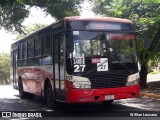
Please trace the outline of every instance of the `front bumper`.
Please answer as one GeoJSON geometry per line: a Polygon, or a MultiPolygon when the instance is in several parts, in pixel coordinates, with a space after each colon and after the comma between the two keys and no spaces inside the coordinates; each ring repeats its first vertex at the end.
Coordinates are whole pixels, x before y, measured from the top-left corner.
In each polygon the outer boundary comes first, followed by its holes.
{"type": "Polygon", "coordinates": [[[139,96],[139,85],[133,85],[135,86],[130,86],[118,88],[111,88],[95,89],[75,89],[71,88],[67,89],[66,100],[67,103],[81,103],[94,102],[92,103],[97,102],[101,102],[105,101],[105,96],[108,95],[114,95],[114,100],[124,99],[129,98],[134,98],[139,96]]]}

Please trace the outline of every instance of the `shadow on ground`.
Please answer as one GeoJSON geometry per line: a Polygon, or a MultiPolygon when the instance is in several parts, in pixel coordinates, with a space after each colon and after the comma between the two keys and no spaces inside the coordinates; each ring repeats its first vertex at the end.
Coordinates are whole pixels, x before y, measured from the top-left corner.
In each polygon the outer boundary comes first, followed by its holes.
{"type": "MultiPolygon", "coordinates": [[[[52,109],[48,108],[46,104],[44,99],[38,96],[36,96],[32,99],[28,99],[30,98],[24,99],[0,99],[0,111],[51,111],[56,112],[54,111],[63,112],[70,112],[68,111],[75,112],[79,112],[94,111],[98,112],[98,111],[102,112],[111,111],[140,111],[149,110],[154,108],[154,110],[158,110],[156,108],[158,103],[156,104],[153,99],[148,99],[140,97],[140,98],[127,99],[115,101],[112,105],[106,105],[99,103],[94,103],[76,104],[66,104],[62,103],[60,107],[56,109],[52,109]],[[149,102],[151,104],[148,106],[149,102]]],[[[18,95],[14,95],[18,98],[20,97],[18,95]]]]}
{"type": "Polygon", "coordinates": [[[154,89],[158,89],[157,90],[159,89],[160,91],[160,81],[154,81],[156,82],[152,82],[148,83],[148,89],[152,89],[150,90],[154,89]]]}
{"type": "Polygon", "coordinates": [[[158,99],[156,100],[160,99],[160,81],[155,81],[153,82],[149,82],[147,85],[149,86],[145,89],[142,89],[140,93],[140,95],[146,97],[156,99],[158,99]]]}
{"type": "MultiPolygon", "coordinates": [[[[95,104],[88,103],[86,104],[62,104],[59,109],[49,109],[46,104],[43,98],[36,96],[32,99],[19,99],[19,96],[17,95],[13,95],[18,98],[16,99],[0,99],[0,111],[10,111],[23,112],[28,111],[37,112],[41,112],[50,116],[51,117],[62,117],[60,118],[69,117],[109,117],[124,116],[128,115],[129,117],[130,113],[130,112],[134,112],[141,111],[141,112],[146,111],[160,111],[160,106],[159,102],[156,103],[154,99],[147,99],[142,97],[138,98],[128,99],[116,101],[111,105],[109,106],[101,106],[103,105],[99,103],[95,104]]],[[[4,120],[9,120],[9,118],[5,118],[4,120]]],[[[65,120],[63,119],[57,118],[60,120],[65,120]]]]}

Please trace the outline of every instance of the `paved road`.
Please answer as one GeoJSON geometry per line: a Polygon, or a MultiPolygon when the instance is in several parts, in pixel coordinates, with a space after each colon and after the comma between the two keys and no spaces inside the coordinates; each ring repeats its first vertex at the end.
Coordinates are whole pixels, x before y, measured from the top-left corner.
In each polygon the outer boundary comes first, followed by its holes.
{"type": "MultiPolygon", "coordinates": [[[[86,120],[92,120],[98,117],[98,119],[105,117],[107,115],[112,114],[115,118],[117,114],[118,116],[118,111],[120,112],[119,114],[123,114],[126,112],[127,115],[129,115],[129,113],[128,111],[132,112],[134,111],[139,112],[148,111],[160,111],[160,100],[156,100],[147,98],[141,98],[143,97],[138,98],[115,101],[113,105],[107,107],[103,107],[99,104],[81,104],[67,105],[63,105],[60,109],[54,110],[49,109],[44,102],[44,100],[43,99],[39,97],[35,97],[34,99],[20,99],[18,95],[18,91],[14,90],[13,90],[11,86],[0,86],[0,111],[21,111],[19,112],[26,111],[51,111],[53,114],[53,116],[58,116],[58,119],[61,120],[69,119],[73,116],[76,117],[78,116],[80,120],[82,115],[83,116],[85,116],[83,118],[87,116],[86,120]],[[61,117],[60,115],[65,116],[69,116],[67,117],[61,117]],[[93,117],[94,115],[94,118],[87,118],[89,117],[93,117]],[[125,111],[121,113],[120,111],[125,111]],[[115,115],[114,113],[115,111],[115,115]]],[[[47,118],[50,119],[52,118],[47,118]]],[[[142,117],[141,120],[143,119],[142,117]]],[[[157,119],[156,117],[155,120],[157,119]]]]}

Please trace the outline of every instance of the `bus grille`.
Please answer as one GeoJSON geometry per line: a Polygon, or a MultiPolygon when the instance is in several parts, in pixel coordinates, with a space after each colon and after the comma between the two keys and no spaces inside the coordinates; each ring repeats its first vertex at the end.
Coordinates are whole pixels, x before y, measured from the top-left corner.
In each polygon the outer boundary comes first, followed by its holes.
{"type": "Polygon", "coordinates": [[[112,88],[121,87],[125,87],[126,85],[126,83],[128,75],[125,71],[123,72],[119,72],[113,71],[111,72],[100,72],[90,73],[88,76],[89,79],[91,83],[93,89],[100,88],[112,88]]]}

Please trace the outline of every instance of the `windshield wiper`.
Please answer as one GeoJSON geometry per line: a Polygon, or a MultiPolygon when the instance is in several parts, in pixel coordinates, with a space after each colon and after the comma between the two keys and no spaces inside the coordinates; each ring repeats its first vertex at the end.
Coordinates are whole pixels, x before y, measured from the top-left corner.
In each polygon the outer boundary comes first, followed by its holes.
{"type": "Polygon", "coordinates": [[[104,61],[96,67],[87,72],[86,75],[90,74],[92,72],[96,69],[101,66],[105,63],[109,61],[107,60],[104,61]]]}
{"type": "Polygon", "coordinates": [[[132,74],[132,71],[127,68],[124,64],[123,62],[122,64],[119,64],[130,74],[132,74]]]}

